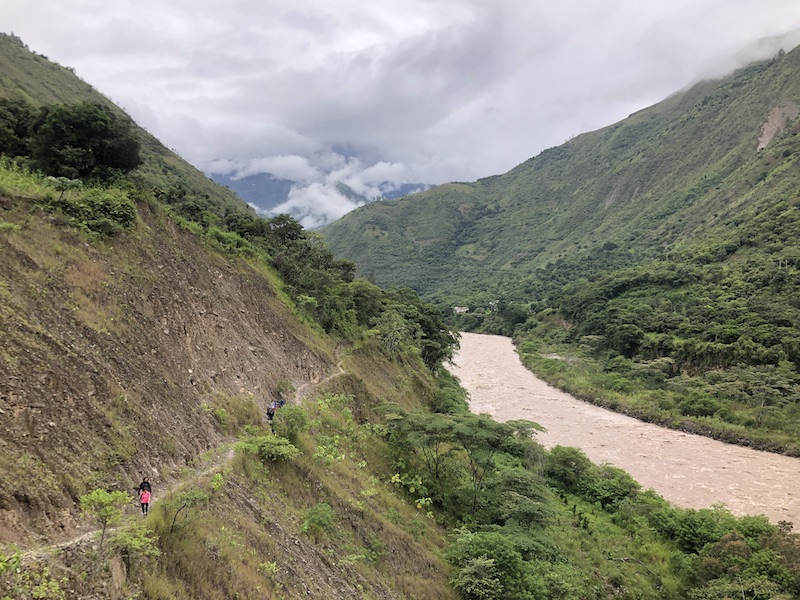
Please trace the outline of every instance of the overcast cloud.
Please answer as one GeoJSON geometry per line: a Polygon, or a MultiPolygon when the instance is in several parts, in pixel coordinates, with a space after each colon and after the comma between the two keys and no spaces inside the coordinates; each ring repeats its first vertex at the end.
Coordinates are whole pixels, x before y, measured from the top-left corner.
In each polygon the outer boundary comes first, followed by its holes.
{"type": "MultiPolygon", "coordinates": [[[[800,1],[791,0],[385,0],[371,3],[360,0],[226,0],[27,0],[0,3],[1,30],[18,34],[31,49],[77,71],[78,75],[118,103],[140,124],[204,171],[245,175],[263,172],[298,181],[287,204],[309,227],[342,215],[356,205],[334,190],[335,181],[342,181],[361,194],[377,195],[379,183],[468,181],[502,172],[575,135],[615,122],[704,77],[726,73],[746,58],[740,52],[758,40],[800,28],[800,1]]],[[[761,44],[760,51],[768,56],[778,49],[761,44]]]]}

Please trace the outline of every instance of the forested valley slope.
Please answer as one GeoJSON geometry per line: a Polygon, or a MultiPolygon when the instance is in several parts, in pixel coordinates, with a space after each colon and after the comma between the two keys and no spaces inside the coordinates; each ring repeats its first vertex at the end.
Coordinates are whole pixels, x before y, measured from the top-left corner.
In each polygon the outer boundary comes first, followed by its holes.
{"type": "Polygon", "coordinates": [[[416,196],[362,207],[322,230],[333,251],[356,262],[358,272],[383,285],[409,286],[450,314],[449,322],[459,329],[513,336],[524,361],[540,376],[583,399],[650,421],[727,441],[791,455],[800,455],[800,207],[800,47],[742,68],[723,79],[701,82],[623,120],[545,151],[504,174],[469,183],[444,184],[416,196]]]}
{"type": "Polygon", "coordinates": [[[721,507],[680,510],[610,465],[594,465],[574,447],[546,450],[536,442],[537,424],[529,420],[500,423],[468,411],[464,391],[442,367],[458,344],[441,311],[407,288],[383,289],[354,275],[354,265],[332,254],[320,237],[284,216],[264,220],[168,150],[71,71],[29,51],[18,37],[3,34],[0,38],[0,526],[0,598],[31,599],[425,598],[504,599],[597,598],[790,598],[800,596],[800,543],[788,523],[771,523],[762,515],[736,517],[721,507]],[[148,514],[134,501],[143,476],[154,486],[148,514]],[[284,400],[271,422],[265,416],[270,404],[284,400]]]}

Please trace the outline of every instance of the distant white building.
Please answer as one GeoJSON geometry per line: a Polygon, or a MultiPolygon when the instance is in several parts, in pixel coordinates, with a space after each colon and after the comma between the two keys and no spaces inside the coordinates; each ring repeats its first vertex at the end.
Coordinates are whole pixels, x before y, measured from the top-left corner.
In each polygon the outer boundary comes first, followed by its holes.
{"type": "Polygon", "coordinates": [[[452,308],[454,313],[459,314],[467,313],[469,310],[469,308],[464,306],[453,306],[452,308]]]}

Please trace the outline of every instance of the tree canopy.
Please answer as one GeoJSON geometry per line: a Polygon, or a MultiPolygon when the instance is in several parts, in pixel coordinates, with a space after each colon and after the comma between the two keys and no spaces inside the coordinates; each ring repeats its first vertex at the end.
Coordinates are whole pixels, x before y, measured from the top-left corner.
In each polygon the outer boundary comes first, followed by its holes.
{"type": "Polygon", "coordinates": [[[29,156],[34,166],[45,174],[57,177],[103,180],[108,180],[116,173],[127,173],[141,164],[140,143],[132,122],[105,105],[86,102],[71,105],[65,104],[41,107],[38,111],[24,101],[17,99],[2,99],[0,103],[0,153],[10,156],[29,156]]]}

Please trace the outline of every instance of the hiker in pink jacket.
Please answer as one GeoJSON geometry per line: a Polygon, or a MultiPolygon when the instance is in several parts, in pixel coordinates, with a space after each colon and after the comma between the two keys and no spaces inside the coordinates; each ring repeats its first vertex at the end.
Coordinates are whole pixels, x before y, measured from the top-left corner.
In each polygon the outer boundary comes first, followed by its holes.
{"type": "Polygon", "coordinates": [[[146,489],[140,491],[139,495],[139,499],[141,504],[142,514],[145,515],[149,512],[148,511],[151,496],[151,492],[146,489]]]}

